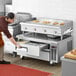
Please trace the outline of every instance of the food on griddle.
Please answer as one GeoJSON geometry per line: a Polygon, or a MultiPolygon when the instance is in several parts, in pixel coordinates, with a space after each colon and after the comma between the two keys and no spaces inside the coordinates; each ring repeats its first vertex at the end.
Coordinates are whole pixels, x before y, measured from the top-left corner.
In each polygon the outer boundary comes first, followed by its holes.
{"type": "Polygon", "coordinates": [[[41,23],[46,24],[50,24],[52,22],[48,21],[44,21],[41,23]]]}
{"type": "Polygon", "coordinates": [[[58,22],[54,22],[53,25],[58,25],[59,23],[58,22]]]}
{"type": "Polygon", "coordinates": [[[33,20],[32,22],[33,22],[37,23],[41,21],[37,20],[33,20]]]}
{"type": "Polygon", "coordinates": [[[76,49],[75,49],[71,51],[71,54],[76,55],[76,49]]]}
{"type": "Polygon", "coordinates": [[[60,24],[60,25],[64,25],[64,22],[63,22],[61,23],[60,24]]]}

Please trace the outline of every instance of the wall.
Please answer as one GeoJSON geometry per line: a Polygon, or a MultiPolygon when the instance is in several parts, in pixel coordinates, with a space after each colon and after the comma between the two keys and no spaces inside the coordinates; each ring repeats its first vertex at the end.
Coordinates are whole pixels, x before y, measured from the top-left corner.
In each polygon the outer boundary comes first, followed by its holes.
{"type": "Polygon", "coordinates": [[[4,0],[5,4],[12,4],[12,0],[4,0]]]}
{"type": "Polygon", "coordinates": [[[8,4],[12,4],[12,0],[0,0],[0,16],[4,16],[5,8],[5,4],[10,3],[8,4]]]}
{"type": "Polygon", "coordinates": [[[4,0],[0,0],[0,16],[3,15],[4,15],[4,0]]]}
{"type": "Polygon", "coordinates": [[[73,40],[74,40],[73,43],[74,41],[73,45],[74,43],[73,47],[76,48],[76,30],[75,32],[76,28],[76,0],[13,0],[13,11],[16,12],[21,12],[19,11],[24,12],[28,12],[32,13],[33,16],[40,17],[47,17],[52,18],[65,19],[69,19],[74,21],[74,25],[73,40]]]}

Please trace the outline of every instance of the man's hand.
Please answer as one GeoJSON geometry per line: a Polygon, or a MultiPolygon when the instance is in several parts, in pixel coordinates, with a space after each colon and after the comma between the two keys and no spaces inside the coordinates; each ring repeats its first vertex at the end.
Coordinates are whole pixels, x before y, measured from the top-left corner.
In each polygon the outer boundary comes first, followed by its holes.
{"type": "Polygon", "coordinates": [[[13,37],[9,38],[9,39],[17,48],[21,48],[21,46],[17,43],[13,37]]]}
{"type": "Polygon", "coordinates": [[[21,48],[21,46],[17,44],[16,46],[17,48],[21,48]]]}

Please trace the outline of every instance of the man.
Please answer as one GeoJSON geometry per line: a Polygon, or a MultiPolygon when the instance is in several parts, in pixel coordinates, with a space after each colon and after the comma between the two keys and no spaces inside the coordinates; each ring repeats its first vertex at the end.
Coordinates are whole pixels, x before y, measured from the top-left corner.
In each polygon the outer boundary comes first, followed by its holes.
{"type": "Polygon", "coordinates": [[[1,35],[2,31],[7,37],[16,47],[20,47],[14,39],[12,35],[10,33],[8,29],[8,24],[15,22],[14,21],[15,16],[14,13],[8,13],[8,15],[6,16],[1,16],[0,19],[0,64],[10,64],[10,62],[4,60],[4,42],[2,38],[2,33],[1,35]]]}

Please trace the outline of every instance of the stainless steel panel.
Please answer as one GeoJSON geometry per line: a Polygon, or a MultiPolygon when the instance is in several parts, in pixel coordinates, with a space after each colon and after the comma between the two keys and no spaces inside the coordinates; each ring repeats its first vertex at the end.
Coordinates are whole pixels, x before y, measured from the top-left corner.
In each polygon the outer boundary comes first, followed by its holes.
{"type": "Polygon", "coordinates": [[[63,57],[61,58],[62,62],[62,76],[75,76],[76,74],[76,60],[67,59],[63,57]]]}

